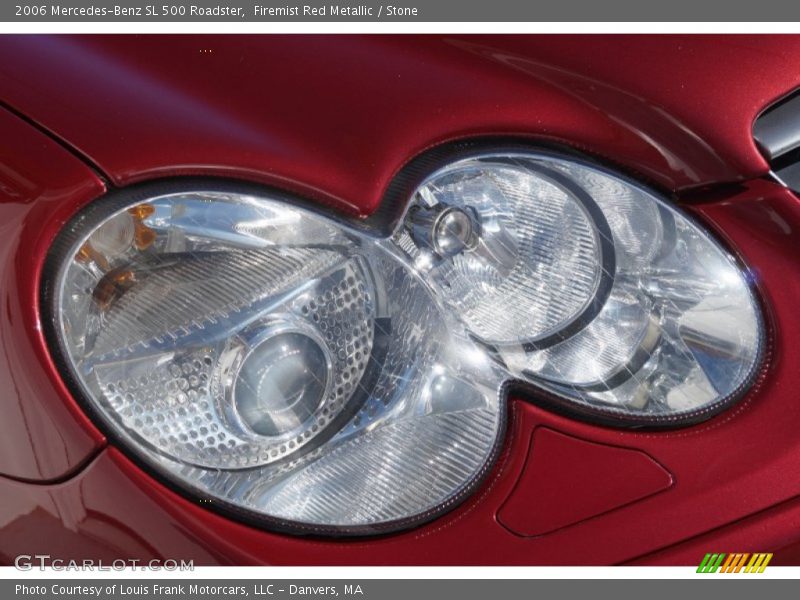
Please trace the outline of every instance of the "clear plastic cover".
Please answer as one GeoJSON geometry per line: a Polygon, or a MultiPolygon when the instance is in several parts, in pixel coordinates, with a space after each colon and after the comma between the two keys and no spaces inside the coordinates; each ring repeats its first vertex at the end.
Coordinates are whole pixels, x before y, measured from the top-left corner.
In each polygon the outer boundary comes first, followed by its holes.
{"type": "Polygon", "coordinates": [[[52,303],[57,342],[71,375],[106,423],[128,447],[184,487],[257,516],[271,518],[299,530],[361,532],[398,527],[435,514],[468,493],[490,466],[504,427],[503,393],[508,382],[525,382],[574,407],[624,422],[648,424],[688,422],[722,407],[746,387],[758,366],[764,337],[757,304],[745,276],[731,256],[696,225],[643,188],[594,167],[550,155],[504,154],[470,157],[438,171],[421,184],[392,237],[381,238],[276,198],[233,191],[197,189],[116,202],[116,208],[92,211],[63,232],[52,303]]]}
{"type": "Polygon", "coordinates": [[[463,492],[488,464],[500,432],[502,372],[439,307],[430,290],[387,242],[365,238],[313,213],[276,200],[209,191],[160,196],[119,210],[85,235],[75,239],[61,273],[58,318],[62,342],[76,376],[110,425],[150,460],[203,495],[216,497],[243,509],[313,529],[370,527],[422,515],[463,492]],[[111,229],[121,225],[140,234],[121,236],[111,229]]]}

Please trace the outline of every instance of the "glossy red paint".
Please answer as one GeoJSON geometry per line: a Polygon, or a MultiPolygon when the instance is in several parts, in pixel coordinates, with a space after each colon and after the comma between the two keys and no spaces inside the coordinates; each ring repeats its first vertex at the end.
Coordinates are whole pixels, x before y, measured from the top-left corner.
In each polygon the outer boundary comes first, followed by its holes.
{"type": "Polygon", "coordinates": [[[31,36],[2,36],[0,52],[15,59],[0,63],[2,99],[76,146],[119,185],[166,175],[199,173],[250,179],[284,188],[358,214],[374,211],[390,179],[408,160],[434,144],[467,136],[510,135],[570,146],[606,159],[665,188],[676,189],[761,176],[768,168],[751,141],[751,122],[763,106],[800,84],[800,38],[787,36],[31,36]]]}
{"type": "MultiPolygon", "coordinates": [[[[762,176],[767,168],[750,139],[750,123],[761,108],[799,83],[800,38],[707,37],[345,37],[238,37],[0,38],[0,48],[19,59],[0,64],[2,99],[85,154],[116,186],[163,175],[222,175],[265,182],[362,215],[374,209],[394,173],[418,152],[441,141],[477,135],[512,135],[577,147],[674,191],[762,176]]],[[[797,521],[782,510],[800,498],[800,409],[794,393],[800,358],[791,346],[800,333],[794,313],[800,287],[796,249],[800,241],[800,200],[774,183],[746,181],[735,194],[727,187],[692,193],[692,209],[742,253],[765,300],[772,331],[772,345],[763,377],[737,407],[703,424],[672,432],[621,431],[585,424],[515,400],[505,453],[481,491],[447,515],[413,530],[376,539],[341,540],[292,538],[242,525],[171,492],[113,448],[107,448],[83,471],[63,482],[37,486],[0,477],[0,530],[0,559],[41,551],[60,557],[194,558],[198,564],[607,564],[639,560],[696,563],[693,553],[668,550],[704,535],[712,546],[734,523],[743,522],[739,540],[760,551],[798,547],[800,533],[781,528],[797,521]],[[644,452],[676,476],[669,490],[534,538],[515,535],[497,522],[497,510],[519,482],[534,429],[545,427],[585,441],[644,452]],[[775,513],[778,525],[748,526],[775,513]]],[[[3,151],[1,165],[26,164],[38,191],[19,201],[4,197],[0,209],[12,218],[0,243],[4,283],[0,335],[11,354],[0,367],[0,387],[26,390],[25,402],[45,425],[18,421],[33,440],[2,459],[13,476],[52,479],[79,456],[88,457],[105,443],[62,387],[39,333],[37,294],[42,261],[57,229],[104,188],[95,173],[29,125],[10,119],[23,144],[3,151]],[[82,450],[38,473],[31,464],[56,432],[82,450]]]]}
{"type": "Polygon", "coordinates": [[[774,553],[770,566],[800,566],[800,543],[797,532],[800,531],[800,499],[796,498],[766,510],[662,551],[640,557],[628,564],[641,566],[698,565],[707,552],[729,550],[735,552],[743,551],[748,552],[762,548],[774,553]]]}
{"type": "Polygon", "coordinates": [[[39,279],[42,261],[55,235],[76,203],[87,202],[105,191],[102,182],[80,161],[49,138],[7,111],[0,109],[0,183],[0,332],[0,414],[0,474],[30,480],[61,478],[81,466],[102,444],[103,438],[73,402],[51,362],[44,345],[39,319],[39,279]]]}
{"type": "Polygon", "coordinates": [[[566,435],[546,427],[536,427],[532,433],[524,467],[511,494],[505,499],[497,512],[497,521],[513,533],[526,538],[545,535],[628,505],[669,489],[673,483],[673,477],[663,466],[641,451],[592,442],[566,435]]]}

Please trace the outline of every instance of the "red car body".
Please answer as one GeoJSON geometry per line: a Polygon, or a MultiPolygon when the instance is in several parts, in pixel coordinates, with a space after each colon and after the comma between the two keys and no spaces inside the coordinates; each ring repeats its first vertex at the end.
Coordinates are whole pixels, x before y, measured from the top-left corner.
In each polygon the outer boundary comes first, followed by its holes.
{"type": "Polygon", "coordinates": [[[752,123],[761,110],[800,85],[800,36],[441,36],[2,36],[0,42],[0,400],[0,562],[12,564],[16,555],[44,554],[63,559],[185,559],[199,564],[698,564],[706,552],[775,552],[774,564],[800,564],[800,368],[798,302],[800,295],[800,199],[768,177],[769,167],[752,140],[752,123]],[[581,152],[655,188],[689,210],[730,245],[748,265],[764,304],[769,328],[769,351],[759,380],[738,404],[704,423],[671,431],[638,431],[597,426],[548,412],[523,398],[513,399],[504,452],[480,490],[450,513],[414,529],[374,538],[339,539],[287,536],[237,522],[168,488],[110,444],[66,389],[44,342],[39,297],[43,262],[56,233],[80,209],[109,190],[151,180],[199,175],[257,182],[363,218],[377,209],[392,178],[411,160],[433,146],[464,139],[508,140],[581,152]]]}

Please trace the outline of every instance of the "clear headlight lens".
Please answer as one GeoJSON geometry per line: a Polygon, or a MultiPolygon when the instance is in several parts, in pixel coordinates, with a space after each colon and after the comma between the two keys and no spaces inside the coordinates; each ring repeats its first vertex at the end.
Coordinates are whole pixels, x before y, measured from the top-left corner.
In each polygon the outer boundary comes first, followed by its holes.
{"type": "Polygon", "coordinates": [[[748,283],[734,260],[701,229],[644,189],[597,168],[548,155],[502,154],[463,159],[428,177],[414,194],[404,219],[389,239],[375,236],[276,198],[211,188],[134,198],[126,195],[92,206],[63,231],[51,258],[54,274],[45,291],[53,319],[55,341],[72,379],[122,443],[180,485],[245,511],[311,531],[359,532],[397,527],[432,516],[465,496],[490,466],[503,430],[503,394],[507,382],[526,382],[577,411],[628,424],[690,423],[727,405],[749,384],[757,368],[764,341],[760,313],[748,283]]]}
{"type": "Polygon", "coordinates": [[[682,422],[710,411],[742,390],[757,368],[764,337],[759,309],[747,280],[730,255],[686,217],[639,186],[599,169],[557,158],[513,155],[483,157],[461,161],[427,178],[414,197],[405,228],[396,236],[411,258],[435,284],[450,311],[460,316],[470,334],[480,341],[512,375],[597,414],[645,423],[682,422]],[[473,249],[448,258],[436,251],[435,228],[427,238],[413,224],[419,214],[440,214],[458,209],[471,217],[473,231],[480,231],[473,249]]]}

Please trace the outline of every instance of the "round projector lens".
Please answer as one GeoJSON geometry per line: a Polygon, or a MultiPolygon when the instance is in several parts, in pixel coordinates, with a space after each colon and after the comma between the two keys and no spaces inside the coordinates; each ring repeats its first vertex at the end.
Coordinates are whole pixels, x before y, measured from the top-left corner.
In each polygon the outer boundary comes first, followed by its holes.
{"type": "Polygon", "coordinates": [[[234,385],[234,400],[236,409],[244,424],[257,434],[273,437],[280,436],[297,430],[310,420],[322,404],[327,387],[329,367],[327,357],[320,344],[307,335],[297,332],[284,332],[267,338],[250,351],[243,361],[234,385]]]}

